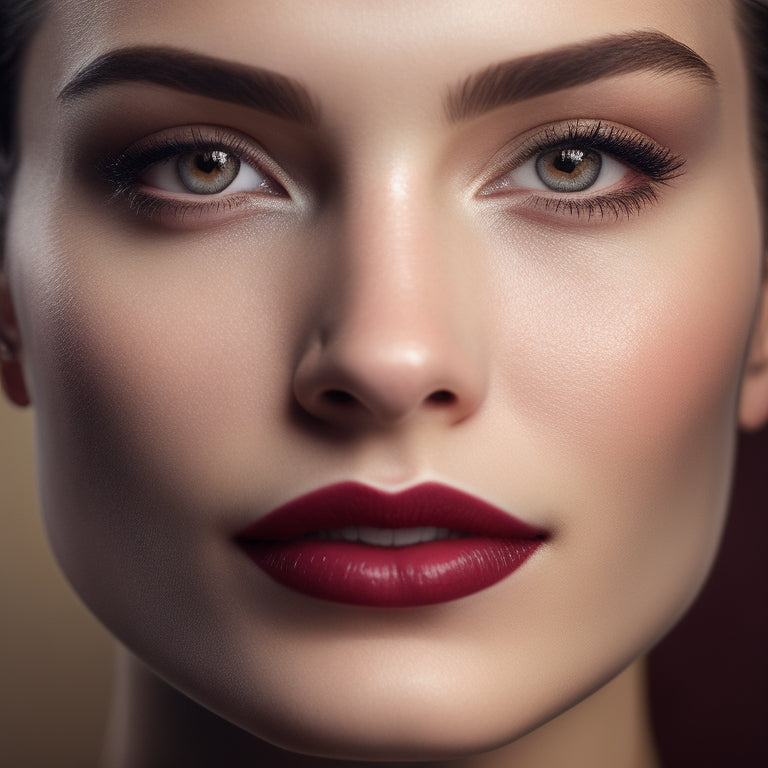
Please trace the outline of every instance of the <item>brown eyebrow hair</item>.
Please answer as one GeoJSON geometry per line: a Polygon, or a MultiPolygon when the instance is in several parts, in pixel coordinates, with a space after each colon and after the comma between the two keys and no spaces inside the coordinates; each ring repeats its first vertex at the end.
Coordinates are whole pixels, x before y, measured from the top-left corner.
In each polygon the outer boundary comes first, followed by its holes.
{"type": "Polygon", "coordinates": [[[148,82],[186,92],[244,105],[290,121],[314,127],[319,123],[319,111],[304,86],[288,77],[266,70],[174,48],[148,46],[116,49],[98,57],[77,72],[73,78],[59,93],[59,99],[65,102],[71,101],[101,86],[133,81],[148,82]]]}
{"type": "Polygon", "coordinates": [[[444,110],[449,122],[457,122],[512,103],[588,83],[606,77],[644,70],[660,73],[688,73],[701,80],[713,84],[717,82],[714,72],[707,62],[688,46],[660,32],[650,30],[608,36],[492,65],[470,76],[457,86],[449,90],[444,101],[444,110]]]}

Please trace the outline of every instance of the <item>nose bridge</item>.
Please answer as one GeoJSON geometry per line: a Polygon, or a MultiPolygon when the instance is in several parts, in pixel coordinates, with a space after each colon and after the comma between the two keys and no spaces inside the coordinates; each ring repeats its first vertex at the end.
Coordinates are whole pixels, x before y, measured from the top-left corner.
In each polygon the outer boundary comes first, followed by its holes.
{"type": "Polygon", "coordinates": [[[343,336],[361,334],[378,339],[379,348],[403,346],[413,348],[428,340],[423,336],[430,333],[430,326],[439,322],[440,304],[447,303],[451,292],[448,277],[446,252],[440,257],[434,223],[434,214],[424,191],[403,166],[391,169],[382,184],[368,178],[358,180],[350,189],[350,199],[347,205],[339,256],[342,267],[342,288],[338,331],[343,336]]]}
{"type": "Polygon", "coordinates": [[[297,371],[296,395],[307,410],[326,419],[348,416],[352,410],[381,422],[398,422],[424,408],[462,418],[479,403],[484,379],[479,369],[476,321],[467,298],[466,270],[447,249],[441,230],[439,208],[430,192],[428,177],[417,164],[400,161],[354,170],[347,181],[331,258],[336,277],[331,306],[325,306],[315,345],[304,356],[297,371]]]}

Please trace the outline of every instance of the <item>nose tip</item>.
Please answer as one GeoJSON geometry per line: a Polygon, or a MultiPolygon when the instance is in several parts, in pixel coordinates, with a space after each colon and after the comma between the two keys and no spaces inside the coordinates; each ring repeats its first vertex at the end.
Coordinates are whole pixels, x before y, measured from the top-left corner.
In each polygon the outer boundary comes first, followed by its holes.
{"type": "Polygon", "coordinates": [[[429,167],[415,160],[404,164],[398,142],[387,150],[371,148],[371,156],[378,159],[378,173],[372,173],[368,163],[354,162],[346,177],[347,193],[335,214],[333,236],[317,250],[323,269],[319,269],[302,320],[297,362],[294,370],[293,391],[296,402],[307,413],[329,425],[366,427],[399,424],[425,418],[450,423],[462,421],[482,403],[486,386],[481,327],[487,317],[479,303],[481,280],[465,252],[469,242],[461,237],[462,229],[435,203],[433,191],[426,180],[433,178],[429,167]]]}
{"type": "Polygon", "coordinates": [[[440,417],[452,423],[461,421],[477,408],[482,398],[483,384],[475,366],[469,365],[437,339],[417,341],[405,338],[384,340],[373,335],[354,338],[343,334],[324,345],[318,342],[299,364],[294,381],[294,395],[304,411],[326,423],[355,423],[398,424],[413,418],[418,414],[440,417]]]}

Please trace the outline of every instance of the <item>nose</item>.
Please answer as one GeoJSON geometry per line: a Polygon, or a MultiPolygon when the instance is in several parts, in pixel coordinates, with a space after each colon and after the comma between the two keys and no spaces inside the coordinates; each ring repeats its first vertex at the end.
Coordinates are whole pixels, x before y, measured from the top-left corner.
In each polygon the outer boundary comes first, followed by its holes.
{"type": "Polygon", "coordinates": [[[301,408],[315,418],[332,425],[393,425],[424,417],[458,424],[479,409],[485,395],[484,334],[480,332],[482,299],[470,263],[448,245],[449,235],[415,202],[416,191],[404,194],[401,183],[379,192],[358,193],[354,198],[360,202],[339,214],[327,262],[330,271],[319,290],[318,309],[295,368],[293,393],[301,408]]]}

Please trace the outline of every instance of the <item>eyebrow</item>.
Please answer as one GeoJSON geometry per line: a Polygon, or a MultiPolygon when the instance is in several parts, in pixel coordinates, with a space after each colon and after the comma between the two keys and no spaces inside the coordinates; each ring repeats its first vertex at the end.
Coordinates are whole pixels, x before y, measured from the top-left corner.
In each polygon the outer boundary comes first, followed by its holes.
{"type": "Polygon", "coordinates": [[[70,102],[100,87],[126,82],[147,82],[194,94],[243,105],[294,122],[312,127],[319,123],[319,112],[305,87],[291,78],[266,70],[174,48],[144,46],[117,49],[101,55],[78,71],[59,93],[59,99],[64,102],[70,102]]]}
{"type": "Polygon", "coordinates": [[[644,70],[662,74],[681,73],[692,75],[696,79],[712,84],[717,82],[714,72],[707,62],[688,46],[658,31],[641,31],[624,34],[613,35],[507,61],[492,65],[470,76],[448,92],[444,101],[444,110],[449,122],[459,122],[502,106],[595,81],[602,78],[644,70]]]}

